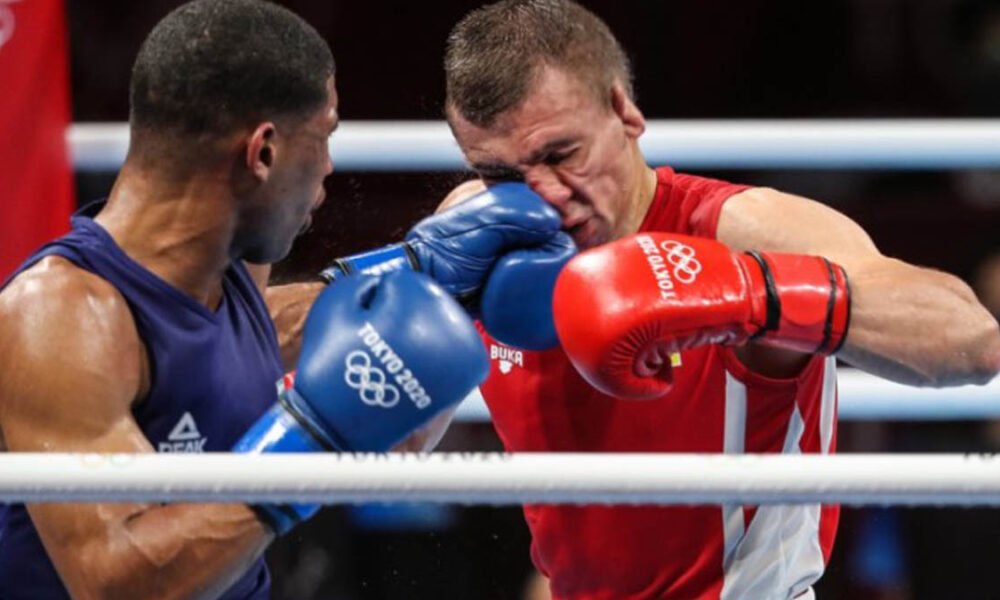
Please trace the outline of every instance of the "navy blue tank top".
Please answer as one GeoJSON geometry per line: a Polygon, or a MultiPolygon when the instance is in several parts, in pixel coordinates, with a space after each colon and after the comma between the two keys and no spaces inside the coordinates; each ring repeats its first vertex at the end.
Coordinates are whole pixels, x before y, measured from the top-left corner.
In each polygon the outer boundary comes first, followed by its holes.
{"type": "MultiPolygon", "coordinates": [[[[157,452],[227,452],[247,428],[276,401],[275,382],[283,374],[275,329],[259,291],[242,263],[237,261],[225,272],[221,304],[215,312],[173,287],[128,257],[101,226],[88,217],[98,212],[102,204],[92,204],[72,218],[73,231],[41,248],[14,273],[19,273],[46,256],[60,256],[112,283],[126,300],[149,358],[151,383],[147,397],[132,409],[136,421],[157,452]]],[[[41,542],[23,504],[9,504],[0,508],[0,600],[69,598],[41,542]]],[[[229,599],[267,599],[271,580],[261,558],[220,598],[229,599]]]]}

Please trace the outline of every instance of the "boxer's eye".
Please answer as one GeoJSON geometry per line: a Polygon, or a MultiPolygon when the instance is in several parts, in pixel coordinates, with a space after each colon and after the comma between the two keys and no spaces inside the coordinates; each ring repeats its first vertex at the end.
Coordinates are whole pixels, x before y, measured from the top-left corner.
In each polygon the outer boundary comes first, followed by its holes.
{"type": "Polygon", "coordinates": [[[523,181],[523,176],[518,170],[507,168],[481,168],[476,170],[477,174],[486,184],[490,184],[506,182],[518,182],[523,181]]]}
{"type": "Polygon", "coordinates": [[[547,165],[552,166],[558,165],[572,157],[576,152],[576,148],[567,151],[555,152],[549,154],[544,157],[542,162],[547,165]]]}

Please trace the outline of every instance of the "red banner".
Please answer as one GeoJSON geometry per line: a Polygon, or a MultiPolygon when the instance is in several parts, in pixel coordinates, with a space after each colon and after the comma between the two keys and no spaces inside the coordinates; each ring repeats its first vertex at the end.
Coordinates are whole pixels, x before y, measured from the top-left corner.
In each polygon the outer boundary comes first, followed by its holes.
{"type": "Polygon", "coordinates": [[[63,0],[0,0],[0,138],[0,280],[9,273],[41,243],[68,230],[68,217],[75,205],[72,178],[65,135],[71,116],[70,104],[67,30],[63,0]]]}

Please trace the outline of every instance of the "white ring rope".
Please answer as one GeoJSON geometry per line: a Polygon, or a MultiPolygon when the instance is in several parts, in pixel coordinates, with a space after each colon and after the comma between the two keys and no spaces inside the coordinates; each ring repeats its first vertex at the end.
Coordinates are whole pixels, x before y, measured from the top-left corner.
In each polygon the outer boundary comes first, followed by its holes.
{"type": "MultiPolygon", "coordinates": [[[[935,169],[971,167],[1000,167],[1000,120],[982,119],[933,120],[929,119],[842,119],[830,120],[651,120],[640,143],[650,164],[669,164],[683,168],[858,168],[935,169]]],[[[466,168],[446,123],[439,121],[345,121],[330,141],[335,168],[344,171],[452,171],[466,168]]],[[[113,171],[119,168],[127,151],[128,133],[125,123],[75,123],[67,131],[75,169],[86,171],[113,171]]]]}
{"type": "Polygon", "coordinates": [[[1000,457],[989,455],[888,455],[884,454],[802,455],[590,454],[264,454],[130,454],[104,455],[11,453],[0,456],[0,501],[112,501],[309,502],[338,503],[378,501],[421,501],[496,505],[530,503],[703,504],[798,504],[1000,505],[1000,457]]]}
{"type": "MultiPolygon", "coordinates": [[[[920,388],[894,383],[857,370],[841,369],[838,374],[838,415],[841,421],[941,421],[978,420],[1000,418],[1000,376],[985,386],[968,385],[946,388],[920,388]]],[[[461,404],[456,414],[456,420],[464,422],[490,422],[490,416],[480,393],[474,392],[461,404]]]]}

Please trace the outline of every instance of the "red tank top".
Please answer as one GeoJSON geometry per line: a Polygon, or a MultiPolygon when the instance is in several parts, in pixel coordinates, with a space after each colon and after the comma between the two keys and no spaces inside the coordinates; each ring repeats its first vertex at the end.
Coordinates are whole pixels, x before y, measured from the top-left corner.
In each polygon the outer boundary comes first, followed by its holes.
{"type": "MultiPolygon", "coordinates": [[[[728,347],[708,346],[683,352],[675,362],[674,387],[668,395],[651,401],[622,401],[599,393],[579,376],[560,349],[543,352],[516,351],[484,335],[491,355],[491,375],[481,388],[496,429],[507,450],[517,452],[700,452],[704,453],[833,452],[835,445],[836,407],[835,364],[833,358],[814,357],[794,379],[771,379],[747,370],[728,347]]],[[[832,547],[838,514],[838,507],[802,506],[785,507],[723,506],[675,507],[629,506],[562,506],[533,505],[523,508],[533,537],[532,558],[538,569],[549,578],[555,599],[675,598],[679,599],[750,598],[791,598],[809,589],[822,573],[832,547]]],[[[673,232],[714,238],[722,205],[730,197],[747,187],[674,172],[660,167],[655,198],[639,230],[673,232]]]]}

